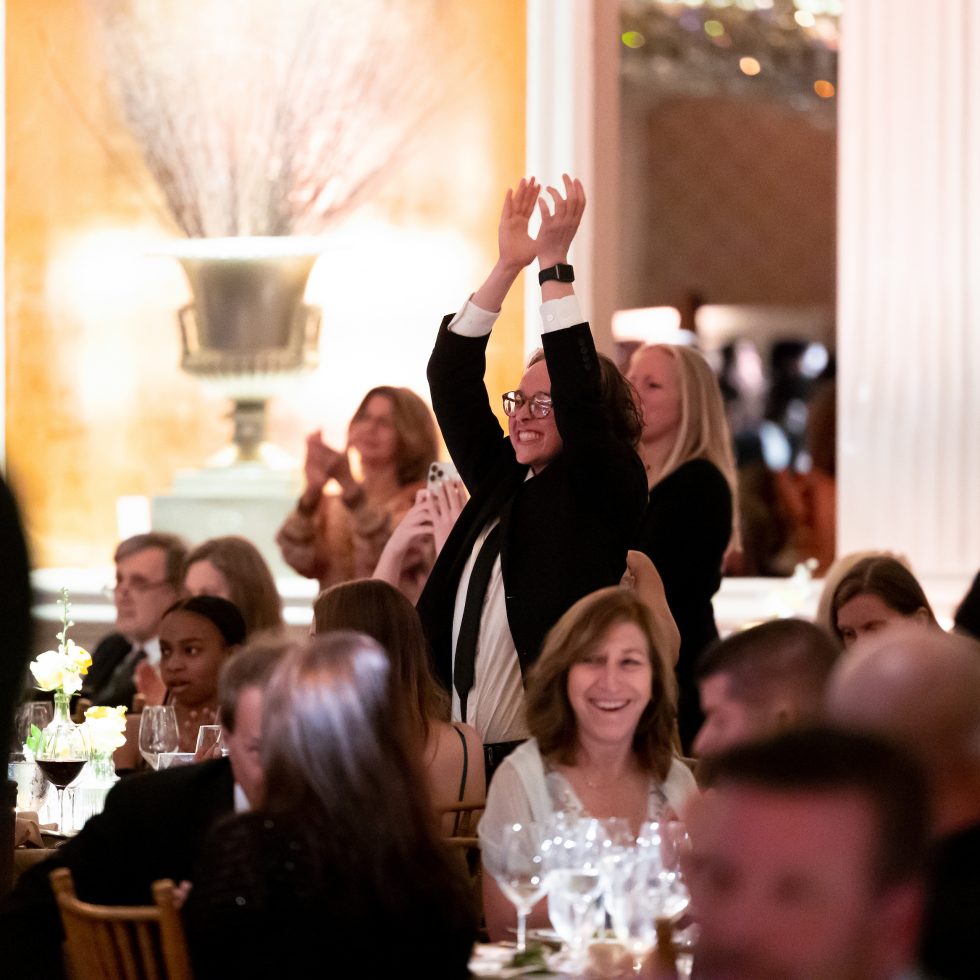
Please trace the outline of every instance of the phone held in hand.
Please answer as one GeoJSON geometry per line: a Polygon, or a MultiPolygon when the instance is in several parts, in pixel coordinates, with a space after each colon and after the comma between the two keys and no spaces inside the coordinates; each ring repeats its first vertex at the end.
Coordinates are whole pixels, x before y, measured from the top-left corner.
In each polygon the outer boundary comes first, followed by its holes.
{"type": "Polygon", "coordinates": [[[449,481],[458,481],[460,478],[457,470],[454,464],[448,461],[435,461],[430,464],[428,475],[428,489],[431,494],[438,490],[442,483],[449,481]]]}

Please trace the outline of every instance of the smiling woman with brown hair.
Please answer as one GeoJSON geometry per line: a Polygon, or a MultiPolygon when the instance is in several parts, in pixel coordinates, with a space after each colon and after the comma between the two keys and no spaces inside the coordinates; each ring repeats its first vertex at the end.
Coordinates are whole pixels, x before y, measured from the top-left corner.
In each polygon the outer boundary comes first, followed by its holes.
{"type": "MultiPolygon", "coordinates": [[[[276,537],[285,561],[301,575],[318,580],[322,589],[341,582],[371,576],[391,532],[413,504],[418,490],[423,488],[427,467],[437,454],[436,430],[431,411],[422,399],[408,388],[377,386],[365,395],[348,425],[348,447],[358,453],[363,478],[358,482],[351,470],[347,449],[339,450],[326,445],[319,431],[307,437],[305,468],[306,486],[294,511],[288,517],[276,537]],[[340,486],[339,496],[323,492],[331,479],[340,486]]],[[[433,561],[431,549],[419,549],[412,559],[403,563],[400,587],[413,602],[433,561]]]]}
{"type": "MultiPolygon", "coordinates": [[[[658,623],[650,608],[630,590],[611,586],[579,600],[549,632],[540,657],[529,674],[527,689],[527,722],[532,738],[505,758],[489,788],[486,811],[478,826],[485,867],[499,866],[503,828],[512,824],[544,823],[555,810],[578,816],[626,819],[635,834],[643,821],[663,819],[677,812],[695,788],[693,775],[675,755],[673,742],[676,704],[676,685],[671,667],[672,653],[663,639],[671,634],[665,623],[658,623]]],[[[513,909],[489,873],[484,875],[484,907],[490,937],[502,938],[513,921],[513,909]]],[[[542,925],[547,919],[543,904],[529,922],[542,925]]]]}

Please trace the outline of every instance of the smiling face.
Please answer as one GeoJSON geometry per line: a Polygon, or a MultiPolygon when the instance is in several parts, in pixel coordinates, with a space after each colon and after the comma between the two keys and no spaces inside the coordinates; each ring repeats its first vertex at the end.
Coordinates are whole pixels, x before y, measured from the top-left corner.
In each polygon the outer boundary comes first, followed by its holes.
{"type": "Polygon", "coordinates": [[[187,707],[194,707],[212,702],[216,697],[220,667],[230,651],[220,631],[207,617],[185,610],[177,610],[165,616],[160,626],[161,676],[176,701],[187,707]]]}
{"type": "Polygon", "coordinates": [[[350,423],[348,437],[349,444],[358,451],[363,463],[370,465],[384,465],[392,463],[396,458],[398,450],[398,438],[394,420],[393,407],[391,400],[383,395],[376,394],[370,398],[361,410],[350,423]]]}
{"type": "Polygon", "coordinates": [[[652,347],[643,351],[631,362],[627,377],[637,391],[643,415],[642,443],[671,442],[675,439],[680,426],[682,412],[680,375],[676,358],[663,347],[652,347]]]}
{"type": "Polygon", "coordinates": [[[529,466],[536,474],[557,457],[562,447],[562,440],[557,427],[554,410],[544,419],[533,418],[527,401],[536,393],[543,392],[550,395],[551,387],[546,361],[540,360],[527,369],[518,388],[525,395],[525,402],[514,415],[508,418],[509,435],[518,463],[529,466]]]}
{"type": "Polygon", "coordinates": [[[630,744],[640,718],[652,697],[653,671],[649,649],[644,633],[635,623],[626,621],[611,626],[586,659],[573,665],[568,673],[567,690],[569,701],[576,719],[578,740],[585,743],[630,744]]]}
{"type": "Polygon", "coordinates": [[[926,619],[925,609],[908,617],[887,605],[879,596],[869,593],[860,593],[840,606],[837,612],[837,627],[845,648],[851,648],[860,638],[876,633],[889,626],[907,622],[911,619],[926,619]]]}

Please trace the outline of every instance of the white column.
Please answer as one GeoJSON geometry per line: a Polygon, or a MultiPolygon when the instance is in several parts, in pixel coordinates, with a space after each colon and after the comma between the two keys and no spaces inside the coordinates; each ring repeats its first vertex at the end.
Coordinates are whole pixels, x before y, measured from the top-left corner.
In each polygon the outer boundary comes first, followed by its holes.
{"type": "MultiPolygon", "coordinates": [[[[527,82],[526,137],[527,172],[550,184],[559,181],[563,171],[582,179],[589,200],[583,222],[572,249],[577,291],[600,349],[611,349],[610,319],[617,306],[617,263],[619,199],[619,4],[605,0],[527,0],[527,82]]],[[[539,293],[535,281],[537,268],[533,265],[525,295],[526,346],[531,349],[540,345],[539,293]]]]}
{"type": "Polygon", "coordinates": [[[907,554],[918,576],[929,578],[965,578],[980,566],[980,4],[975,0],[946,0],[934,6],[915,0],[849,0],[844,9],[840,74],[840,142],[838,318],[839,392],[838,457],[838,553],[867,548],[886,548],[907,554]]]}

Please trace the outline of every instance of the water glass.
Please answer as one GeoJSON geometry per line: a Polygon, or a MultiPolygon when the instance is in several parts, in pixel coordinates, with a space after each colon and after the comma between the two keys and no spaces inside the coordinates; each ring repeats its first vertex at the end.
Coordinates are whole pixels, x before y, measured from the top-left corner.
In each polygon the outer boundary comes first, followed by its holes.
{"type": "Polygon", "coordinates": [[[12,746],[11,757],[18,759],[23,758],[24,745],[31,733],[33,725],[41,732],[53,719],[53,704],[48,701],[33,701],[20,705],[17,710],[15,722],[14,742],[12,746]]]}
{"type": "Polygon", "coordinates": [[[492,858],[487,869],[494,878],[505,896],[515,907],[517,914],[517,952],[524,952],[526,948],[526,921],[535,904],[544,897],[547,885],[546,876],[540,849],[542,830],[540,825],[516,823],[505,827],[500,845],[499,858],[492,858]]]}
{"type": "Polygon", "coordinates": [[[173,705],[145,706],[140,715],[139,740],[139,748],[142,756],[153,769],[158,769],[159,757],[160,753],[175,752],[179,749],[179,735],[175,710],[173,705]]]}
{"type": "Polygon", "coordinates": [[[605,911],[602,899],[603,883],[601,872],[608,836],[598,819],[556,816],[549,830],[547,846],[544,850],[547,875],[549,917],[553,927],[565,944],[564,967],[572,973],[582,965],[587,944],[605,924],[605,911]]]}

